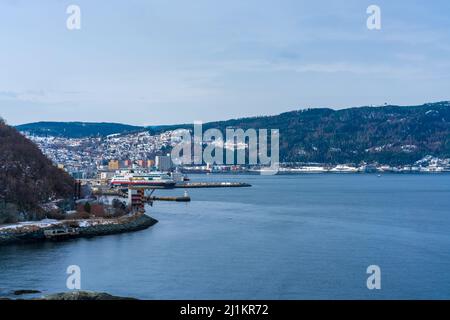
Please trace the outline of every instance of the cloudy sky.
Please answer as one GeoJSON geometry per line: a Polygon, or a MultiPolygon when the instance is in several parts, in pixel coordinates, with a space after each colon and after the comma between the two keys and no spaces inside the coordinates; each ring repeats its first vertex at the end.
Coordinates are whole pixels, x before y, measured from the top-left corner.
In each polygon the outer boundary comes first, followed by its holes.
{"type": "Polygon", "coordinates": [[[246,116],[272,114],[308,107],[328,107],[337,108],[388,103],[406,105],[450,99],[450,0],[402,0],[392,1],[370,0],[318,0],[314,1],[292,0],[139,0],[116,1],[110,0],[45,0],[39,1],[17,0],[0,0],[0,115],[12,124],[40,121],[101,121],[148,125],[217,120],[246,116]],[[368,30],[366,9],[371,3],[381,7],[382,30],[368,30]],[[81,29],[71,31],[66,28],[67,6],[75,4],[81,8],[81,29]]]}

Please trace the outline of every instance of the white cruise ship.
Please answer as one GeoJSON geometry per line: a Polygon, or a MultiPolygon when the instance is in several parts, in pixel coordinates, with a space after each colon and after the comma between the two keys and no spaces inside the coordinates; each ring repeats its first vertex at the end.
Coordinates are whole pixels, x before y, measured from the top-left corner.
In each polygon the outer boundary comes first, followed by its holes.
{"type": "Polygon", "coordinates": [[[176,183],[168,174],[160,172],[148,172],[132,170],[126,171],[118,171],[111,181],[112,186],[126,187],[133,186],[155,188],[173,188],[176,183]]]}

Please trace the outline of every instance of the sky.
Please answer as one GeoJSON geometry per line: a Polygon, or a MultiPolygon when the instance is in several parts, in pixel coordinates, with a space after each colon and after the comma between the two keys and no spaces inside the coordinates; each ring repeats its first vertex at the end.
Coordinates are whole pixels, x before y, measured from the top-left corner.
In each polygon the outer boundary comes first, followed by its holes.
{"type": "Polygon", "coordinates": [[[313,1],[293,0],[139,0],[70,0],[0,0],[0,116],[13,125],[39,121],[66,121],[117,122],[138,125],[155,125],[220,120],[249,116],[269,115],[297,109],[320,107],[341,108],[381,104],[413,105],[450,99],[450,0],[390,0],[317,0],[313,1]],[[65,24],[70,15],[65,12],[69,5],[78,5],[81,11],[81,30],[69,30],[65,24]],[[381,30],[367,29],[367,7],[374,4],[381,8],[381,30]]]}

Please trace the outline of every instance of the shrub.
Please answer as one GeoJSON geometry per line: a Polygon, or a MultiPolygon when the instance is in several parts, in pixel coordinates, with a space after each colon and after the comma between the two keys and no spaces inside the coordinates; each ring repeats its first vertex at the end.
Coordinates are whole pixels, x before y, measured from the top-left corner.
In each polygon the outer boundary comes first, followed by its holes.
{"type": "Polygon", "coordinates": [[[88,202],[87,201],[84,205],[84,211],[88,213],[91,213],[91,204],[88,202]]]}
{"type": "Polygon", "coordinates": [[[6,203],[2,202],[4,203],[0,203],[0,224],[13,223],[17,222],[18,220],[18,211],[17,206],[11,203],[6,203]]]}
{"type": "Polygon", "coordinates": [[[58,210],[52,210],[52,211],[47,213],[47,218],[49,219],[62,220],[66,219],[66,215],[60,211],[58,210]]]}
{"type": "Polygon", "coordinates": [[[103,205],[95,204],[93,205],[92,205],[90,209],[90,213],[96,217],[105,217],[106,215],[105,209],[104,209],[103,205]]]}
{"type": "Polygon", "coordinates": [[[68,214],[66,218],[72,220],[88,219],[91,218],[91,215],[88,213],[84,211],[76,211],[78,212],[69,215],[68,214]]]}

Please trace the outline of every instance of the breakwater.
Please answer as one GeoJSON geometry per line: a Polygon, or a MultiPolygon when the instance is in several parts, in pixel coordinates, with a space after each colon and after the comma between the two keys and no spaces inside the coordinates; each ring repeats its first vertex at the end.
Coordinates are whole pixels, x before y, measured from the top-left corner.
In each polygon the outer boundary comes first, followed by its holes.
{"type": "Polygon", "coordinates": [[[247,187],[251,187],[251,184],[239,182],[185,182],[183,183],[179,183],[175,185],[175,188],[232,188],[247,187]]]}
{"type": "Polygon", "coordinates": [[[27,243],[31,242],[44,241],[48,240],[45,235],[45,231],[57,228],[66,227],[73,227],[77,228],[77,234],[70,235],[66,238],[92,237],[131,232],[147,229],[159,221],[141,213],[130,216],[126,216],[115,219],[89,219],[81,221],[73,220],[63,220],[51,226],[45,227],[33,226],[24,228],[4,229],[0,230],[0,245],[19,243],[27,243]]]}
{"type": "Polygon", "coordinates": [[[147,202],[158,201],[166,201],[183,202],[190,202],[191,200],[190,196],[172,197],[165,197],[149,196],[151,197],[146,197],[143,199],[147,202]]]}

